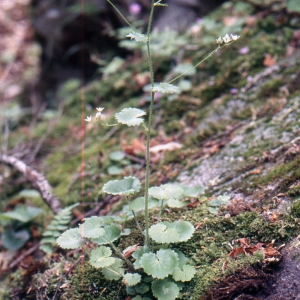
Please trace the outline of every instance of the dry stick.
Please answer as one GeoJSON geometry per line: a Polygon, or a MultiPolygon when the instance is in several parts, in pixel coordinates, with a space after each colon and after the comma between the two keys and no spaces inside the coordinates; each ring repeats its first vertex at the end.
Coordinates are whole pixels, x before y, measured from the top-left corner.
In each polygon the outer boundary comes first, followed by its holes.
{"type": "Polygon", "coordinates": [[[61,276],[59,281],[56,287],[55,293],[52,299],[53,300],[55,300],[57,294],[60,287],[61,283],[63,279],[64,278],[68,277],[71,272],[79,262],[83,259],[84,259],[84,256],[81,256],[70,268],[66,273],[64,276],[61,276]]]}
{"type": "Polygon", "coordinates": [[[36,244],[30,248],[25,252],[22,254],[15,260],[11,263],[9,264],[9,268],[13,268],[17,265],[27,256],[28,256],[39,248],[40,244],[41,243],[38,243],[36,244]]]}
{"type": "Polygon", "coordinates": [[[90,210],[91,211],[86,212],[75,219],[71,222],[71,226],[73,226],[77,224],[78,222],[82,221],[83,218],[86,218],[94,215],[98,215],[100,216],[104,214],[100,212],[102,211],[110,204],[117,202],[120,198],[121,197],[109,195],[103,199],[102,201],[97,204],[97,206],[90,210]]]}
{"type": "Polygon", "coordinates": [[[32,184],[34,188],[38,190],[41,196],[44,201],[51,209],[54,213],[58,213],[61,208],[60,200],[50,193],[51,189],[50,185],[46,179],[43,174],[40,173],[28,166],[22,161],[12,156],[5,155],[0,153],[0,162],[12,165],[15,168],[22,173],[28,181],[32,184]]]}

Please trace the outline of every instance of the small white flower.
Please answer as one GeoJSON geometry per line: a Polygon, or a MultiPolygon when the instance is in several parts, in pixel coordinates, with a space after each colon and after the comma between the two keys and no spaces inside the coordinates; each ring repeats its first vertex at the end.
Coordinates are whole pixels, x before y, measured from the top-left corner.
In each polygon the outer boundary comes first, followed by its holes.
{"type": "Polygon", "coordinates": [[[96,108],[97,111],[101,113],[104,109],[104,107],[100,107],[96,108]]]}
{"type": "Polygon", "coordinates": [[[97,118],[95,119],[100,119],[101,115],[101,112],[98,111],[95,116],[97,118]]]}
{"type": "Polygon", "coordinates": [[[219,44],[223,44],[223,40],[221,36],[217,39],[216,38],[216,43],[219,44]]]}
{"type": "Polygon", "coordinates": [[[234,41],[235,41],[239,38],[241,37],[237,35],[230,34],[231,39],[234,41]]]}
{"type": "Polygon", "coordinates": [[[231,37],[227,34],[223,37],[223,41],[226,45],[227,44],[232,41],[231,37]]]}
{"type": "Polygon", "coordinates": [[[92,118],[93,117],[89,116],[85,119],[83,119],[87,122],[91,122],[92,118]]]}

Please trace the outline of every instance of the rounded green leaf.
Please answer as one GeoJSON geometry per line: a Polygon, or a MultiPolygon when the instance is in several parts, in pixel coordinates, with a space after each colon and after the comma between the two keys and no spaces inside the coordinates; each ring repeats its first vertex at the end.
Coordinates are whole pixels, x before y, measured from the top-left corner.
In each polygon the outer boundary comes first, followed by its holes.
{"type": "Polygon", "coordinates": [[[179,294],[180,289],[179,288],[176,283],[172,281],[169,279],[166,279],[162,280],[157,280],[153,281],[152,286],[152,291],[154,296],[159,300],[175,300],[179,294]]]}
{"type": "Polygon", "coordinates": [[[191,187],[184,185],[180,185],[181,189],[182,187],[184,191],[183,196],[186,197],[191,197],[195,198],[200,196],[204,192],[205,188],[206,187],[200,186],[191,187]]]}
{"type": "Polygon", "coordinates": [[[135,40],[137,42],[141,42],[146,43],[148,39],[147,36],[146,36],[143,34],[137,31],[132,31],[132,32],[126,35],[126,37],[128,37],[135,40]]]}
{"type": "Polygon", "coordinates": [[[120,112],[115,114],[115,117],[118,122],[119,123],[124,124],[128,126],[133,126],[140,125],[144,120],[143,118],[139,118],[147,114],[143,111],[143,110],[135,108],[125,108],[120,112]]]}
{"type": "Polygon", "coordinates": [[[83,240],[77,227],[72,229],[70,229],[64,232],[56,241],[59,246],[64,249],[76,249],[81,247],[83,243],[83,240]]]}
{"type": "Polygon", "coordinates": [[[107,169],[108,174],[111,175],[119,175],[123,173],[123,169],[120,167],[116,165],[111,165],[113,166],[109,166],[107,169]]]}
{"type": "Polygon", "coordinates": [[[119,226],[115,224],[110,224],[112,225],[108,225],[104,226],[104,234],[101,236],[97,238],[92,239],[92,243],[93,242],[100,245],[103,244],[107,244],[116,240],[120,237],[121,233],[121,230],[119,226]]]}
{"type": "Polygon", "coordinates": [[[151,226],[149,229],[149,234],[150,236],[155,242],[160,243],[175,243],[179,241],[180,237],[179,233],[177,233],[176,229],[168,227],[168,222],[162,222],[151,226]]]}
{"type": "Polygon", "coordinates": [[[91,251],[90,260],[90,264],[96,268],[104,268],[114,264],[115,260],[115,258],[111,257],[112,252],[110,248],[103,246],[101,246],[91,251]]]}
{"type": "Polygon", "coordinates": [[[180,93],[180,89],[176,86],[168,83],[160,83],[159,86],[154,86],[152,90],[154,92],[158,92],[168,94],[180,93]]]}
{"type": "Polygon", "coordinates": [[[151,298],[147,297],[143,297],[139,295],[137,297],[136,295],[133,299],[132,297],[132,300],[153,300],[151,298]]]}
{"type": "Polygon", "coordinates": [[[128,273],[124,275],[124,277],[126,281],[126,285],[130,286],[134,286],[139,283],[141,282],[141,275],[137,273],[128,273]]]}
{"type": "MultiPolygon", "coordinates": [[[[143,282],[135,286],[135,288],[136,292],[140,294],[144,294],[149,291],[150,287],[148,283],[145,283],[143,282]]],[[[152,282],[152,279],[151,280],[152,282]]]]}
{"type": "Polygon", "coordinates": [[[124,177],[124,179],[120,180],[115,180],[107,182],[103,187],[103,191],[109,194],[116,195],[123,195],[127,196],[135,193],[140,191],[141,185],[141,183],[139,179],[135,177],[130,176],[128,177],[124,177]]]}
{"type": "Polygon", "coordinates": [[[109,158],[114,161],[120,161],[125,158],[125,153],[122,151],[114,151],[109,154],[109,158]]]}
{"type": "Polygon", "coordinates": [[[9,250],[17,250],[24,246],[27,241],[29,240],[30,236],[29,232],[25,229],[17,231],[12,230],[14,229],[9,228],[2,233],[1,240],[4,247],[9,250]]]}
{"type": "Polygon", "coordinates": [[[181,267],[176,267],[172,275],[175,281],[190,281],[194,276],[196,271],[194,267],[190,265],[184,265],[181,267]]]}
{"type": "MultiPolygon", "coordinates": [[[[130,210],[132,210],[136,212],[140,211],[145,209],[145,198],[143,197],[139,197],[130,202],[129,206],[130,210]]],[[[148,208],[150,209],[155,207],[159,207],[158,206],[159,201],[151,197],[149,197],[148,200],[148,208]]]]}
{"type": "Polygon", "coordinates": [[[123,264],[123,261],[120,259],[115,259],[115,262],[111,265],[109,267],[105,268],[102,269],[101,272],[107,280],[117,280],[124,276],[124,269],[122,268],[123,264]]]}
{"type": "Polygon", "coordinates": [[[185,206],[190,202],[186,201],[182,201],[175,199],[171,199],[167,201],[166,202],[167,206],[171,208],[180,208],[185,206]]]}
{"type": "Polygon", "coordinates": [[[179,268],[180,267],[184,265],[188,262],[188,258],[184,255],[184,253],[179,250],[175,249],[174,250],[177,254],[179,259],[178,264],[179,268]]]}
{"type": "Polygon", "coordinates": [[[297,0],[287,0],[286,7],[287,5],[287,9],[291,12],[298,13],[300,13],[300,8],[299,1],[297,0]]]}
{"type": "Polygon", "coordinates": [[[194,232],[194,227],[190,222],[184,221],[177,221],[173,222],[162,222],[151,226],[149,230],[149,234],[152,239],[158,243],[174,243],[186,241],[191,238],[194,232]]]}
{"type": "Polygon", "coordinates": [[[166,184],[156,187],[151,187],[149,190],[149,195],[157,199],[162,200],[180,199],[182,196],[184,192],[184,191],[180,186],[172,184],[166,184]]]}
{"type": "Polygon", "coordinates": [[[195,230],[194,226],[189,222],[185,221],[177,221],[170,223],[169,227],[175,228],[180,237],[178,242],[181,242],[189,240],[192,236],[195,230]]]}
{"type": "Polygon", "coordinates": [[[79,226],[79,232],[86,238],[97,238],[104,235],[105,232],[103,228],[102,227],[104,223],[101,217],[93,216],[89,218],[85,218],[85,219],[84,223],[79,226]]]}
{"type": "Polygon", "coordinates": [[[173,272],[177,265],[178,261],[178,257],[175,251],[168,249],[160,249],[156,254],[152,253],[148,253],[144,254],[140,260],[140,263],[144,270],[147,274],[153,276],[151,277],[162,279],[173,273],[173,272]]]}
{"type": "Polygon", "coordinates": [[[136,262],[135,260],[134,265],[135,269],[138,269],[142,267],[140,263],[140,260],[145,253],[150,253],[150,248],[147,246],[141,246],[143,247],[139,247],[141,248],[132,253],[132,257],[136,259],[136,262]]]}
{"type": "Polygon", "coordinates": [[[26,223],[30,221],[42,212],[42,209],[36,207],[32,207],[25,205],[18,205],[20,206],[16,206],[13,211],[5,212],[0,215],[11,219],[20,221],[21,222],[26,223]]]}

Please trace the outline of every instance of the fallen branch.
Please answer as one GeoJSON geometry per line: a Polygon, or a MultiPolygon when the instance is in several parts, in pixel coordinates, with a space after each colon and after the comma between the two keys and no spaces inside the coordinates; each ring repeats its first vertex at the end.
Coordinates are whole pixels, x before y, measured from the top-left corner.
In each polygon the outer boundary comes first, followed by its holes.
{"type": "Polygon", "coordinates": [[[55,196],[51,194],[51,187],[44,175],[40,173],[28,166],[22,161],[12,156],[5,155],[0,153],[0,162],[11,165],[25,176],[25,177],[33,186],[40,194],[45,203],[47,204],[54,213],[58,213],[61,208],[60,202],[55,196]]]}
{"type": "Polygon", "coordinates": [[[19,258],[16,258],[13,262],[9,264],[9,268],[14,268],[16,266],[24,259],[38,249],[40,245],[40,243],[38,243],[34,245],[25,252],[22,254],[17,257],[19,258]]]}

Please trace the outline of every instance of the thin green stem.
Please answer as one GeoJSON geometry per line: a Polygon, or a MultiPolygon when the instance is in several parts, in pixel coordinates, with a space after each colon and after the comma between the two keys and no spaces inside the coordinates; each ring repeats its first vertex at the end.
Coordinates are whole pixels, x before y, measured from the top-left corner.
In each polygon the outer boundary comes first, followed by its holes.
{"type": "Polygon", "coordinates": [[[113,249],[116,253],[117,254],[118,254],[120,258],[124,260],[128,265],[129,266],[133,268],[134,268],[133,264],[129,261],[117,247],[110,241],[107,237],[103,236],[104,240],[105,238],[109,244],[113,249]]]}
{"type": "Polygon", "coordinates": [[[132,213],[134,217],[137,227],[141,233],[143,236],[144,234],[142,228],[141,228],[139,223],[137,219],[134,211],[132,209],[132,213]]]}
{"type": "Polygon", "coordinates": [[[163,207],[164,199],[163,201],[162,199],[159,213],[158,219],[159,223],[161,220],[161,216],[163,207]]]}
{"type": "MultiPolygon", "coordinates": [[[[151,101],[150,105],[148,123],[147,130],[146,153],[146,164],[145,187],[145,245],[150,247],[149,228],[149,213],[148,209],[149,201],[149,193],[150,167],[150,144],[151,128],[153,111],[154,97],[154,93],[152,90],[151,97],[151,101]]],[[[151,85],[153,90],[154,84],[154,78],[152,61],[151,57],[150,44],[150,36],[153,17],[154,9],[154,0],[152,0],[151,8],[148,25],[147,34],[147,47],[148,65],[150,73],[151,85]]]]}
{"type": "Polygon", "coordinates": [[[181,77],[185,75],[191,71],[196,68],[202,63],[215,53],[226,45],[227,44],[220,46],[220,45],[214,50],[205,57],[204,59],[197,63],[197,64],[187,71],[179,75],[167,83],[169,83],[170,84],[175,81],[181,77]]]}
{"type": "Polygon", "coordinates": [[[117,11],[117,12],[125,22],[128,26],[129,26],[135,31],[140,31],[136,29],[125,17],[115,5],[109,0],[106,1],[117,11]]]}

